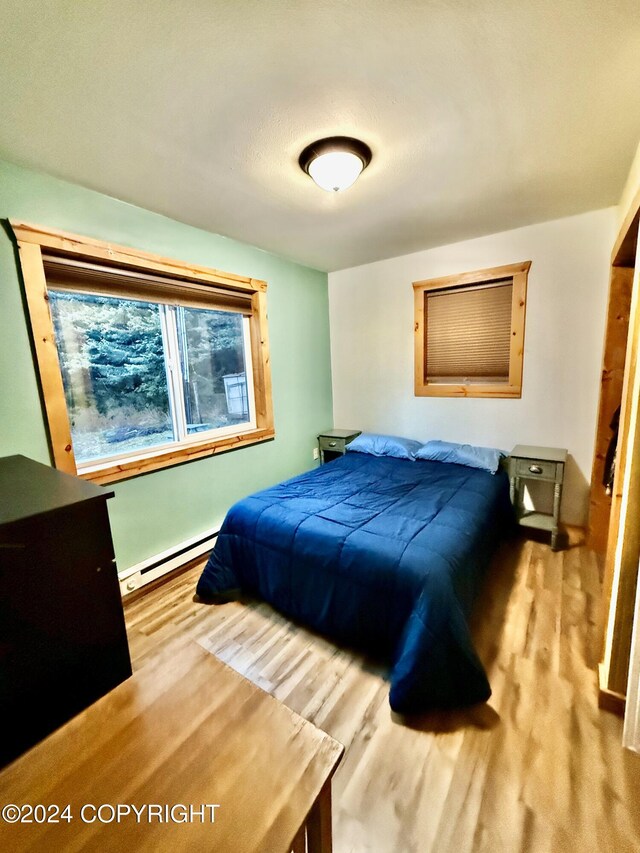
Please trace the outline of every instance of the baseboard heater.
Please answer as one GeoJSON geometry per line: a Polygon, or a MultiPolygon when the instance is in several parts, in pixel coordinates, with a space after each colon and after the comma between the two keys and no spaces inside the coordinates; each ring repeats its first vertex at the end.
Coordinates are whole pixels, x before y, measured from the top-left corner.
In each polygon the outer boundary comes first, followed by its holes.
{"type": "Polygon", "coordinates": [[[183,542],[125,570],[118,575],[121,592],[123,597],[170,572],[179,568],[193,560],[210,552],[214,545],[218,532],[217,528],[205,532],[183,542]]]}

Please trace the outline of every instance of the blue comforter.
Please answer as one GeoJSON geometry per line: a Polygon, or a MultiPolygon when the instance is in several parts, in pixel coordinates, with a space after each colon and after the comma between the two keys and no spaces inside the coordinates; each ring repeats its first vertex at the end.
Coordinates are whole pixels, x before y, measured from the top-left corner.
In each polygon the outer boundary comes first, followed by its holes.
{"type": "Polygon", "coordinates": [[[392,662],[390,704],[400,713],[416,713],[432,707],[458,706],[487,700],[492,690],[472,644],[467,619],[482,571],[499,537],[511,520],[507,477],[502,471],[495,476],[480,470],[447,463],[380,458],[355,452],[240,501],[230,509],[196,589],[199,597],[208,598],[240,588],[267,600],[282,612],[342,642],[389,656],[392,662]]]}

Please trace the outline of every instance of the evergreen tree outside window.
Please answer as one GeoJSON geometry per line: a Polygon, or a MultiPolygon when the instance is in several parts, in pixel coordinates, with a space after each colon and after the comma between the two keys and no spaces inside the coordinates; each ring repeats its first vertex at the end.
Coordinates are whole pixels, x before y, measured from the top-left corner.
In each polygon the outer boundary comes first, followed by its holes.
{"type": "Polygon", "coordinates": [[[77,466],[180,442],[192,434],[223,433],[252,425],[252,398],[247,385],[248,321],[239,313],[156,303],[49,288],[49,298],[77,466]],[[225,389],[225,378],[232,376],[244,389],[245,407],[230,405],[225,389]]]}

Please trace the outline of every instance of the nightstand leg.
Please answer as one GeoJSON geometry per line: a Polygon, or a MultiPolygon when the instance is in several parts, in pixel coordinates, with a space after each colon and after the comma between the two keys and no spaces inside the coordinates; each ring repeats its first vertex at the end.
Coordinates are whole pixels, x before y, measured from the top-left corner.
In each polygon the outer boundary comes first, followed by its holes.
{"type": "Polygon", "coordinates": [[[520,503],[521,505],[520,488],[520,478],[515,476],[512,480],[511,487],[512,492],[511,497],[512,504],[514,507],[516,513],[516,517],[519,519],[521,514],[520,503]]]}
{"type": "Polygon", "coordinates": [[[557,541],[559,529],[559,515],[562,491],[562,484],[556,483],[554,487],[553,513],[554,525],[551,535],[551,547],[553,551],[557,550],[557,541]]]}

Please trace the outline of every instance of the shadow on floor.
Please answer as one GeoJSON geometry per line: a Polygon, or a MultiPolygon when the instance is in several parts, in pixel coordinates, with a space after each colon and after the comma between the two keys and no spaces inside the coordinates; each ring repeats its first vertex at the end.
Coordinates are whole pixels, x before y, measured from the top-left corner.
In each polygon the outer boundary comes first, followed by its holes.
{"type": "Polygon", "coordinates": [[[485,702],[477,705],[462,709],[435,710],[421,715],[407,716],[391,712],[391,719],[398,724],[416,731],[435,734],[452,733],[460,730],[472,728],[489,731],[496,728],[499,724],[501,719],[498,713],[485,702]]]}

